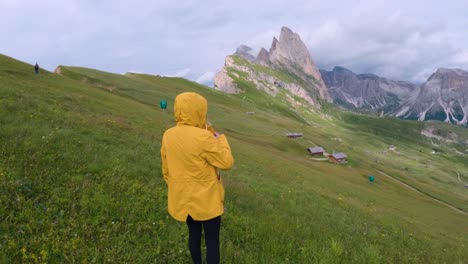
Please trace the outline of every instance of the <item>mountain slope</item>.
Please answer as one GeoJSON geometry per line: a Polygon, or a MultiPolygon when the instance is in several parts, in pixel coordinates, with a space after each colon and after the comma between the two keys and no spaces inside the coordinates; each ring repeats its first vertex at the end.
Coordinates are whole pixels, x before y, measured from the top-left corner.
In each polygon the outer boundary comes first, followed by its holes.
{"type": "Polygon", "coordinates": [[[350,109],[369,109],[373,111],[379,112],[383,111],[385,113],[395,111],[400,105],[413,91],[417,89],[416,85],[407,82],[399,81],[394,81],[383,78],[373,74],[356,74],[346,68],[340,67],[336,67],[331,71],[320,70],[324,82],[328,89],[331,96],[336,103],[350,109]]]}
{"type": "Polygon", "coordinates": [[[274,96],[280,93],[284,93],[288,94],[288,100],[292,103],[298,103],[293,97],[298,97],[303,99],[308,103],[316,108],[320,108],[320,101],[330,102],[331,100],[327,90],[321,78],[320,73],[316,67],[309,52],[297,33],[292,32],[288,27],[282,27],[279,39],[274,38],[269,52],[262,48],[255,60],[248,52],[252,49],[244,45],[238,48],[235,54],[226,57],[225,64],[223,68],[216,74],[214,82],[214,88],[232,94],[243,92],[246,89],[235,79],[242,79],[251,83],[255,88],[274,96]]]}
{"type": "Polygon", "coordinates": [[[435,120],[467,126],[468,122],[468,72],[460,69],[438,69],[435,73],[430,76],[428,80],[419,87],[414,84],[407,82],[390,80],[371,74],[355,74],[346,68],[340,67],[336,67],[331,71],[320,70],[323,79],[334,102],[348,109],[355,110],[365,109],[387,115],[402,118],[422,121],[435,120]]]}
{"type": "Polygon", "coordinates": [[[33,262],[40,257],[43,262],[186,263],[189,259],[186,243],[186,226],[169,218],[166,212],[166,187],[160,172],[159,147],[162,132],[173,124],[171,105],[176,95],[183,91],[195,91],[206,97],[209,103],[209,120],[228,136],[236,161],[233,171],[221,173],[226,187],[226,212],[223,217],[222,256],[226,263],[275,263],[287,261],[298,263],[316,262],[393,263],[461,262],[468,257],[466,250],[468,224],[465,216],[375,173],[379,169],[433,196],[466,211],[466,192],[453,173],[459,172],[464,180],[468,174],[465,159],[449,149],[463,147],[468,135],[465,130],[455,130],[442,124],[434,124],[432,143],[422,132],[426,127],[423,123],[384,118],[380,119],[340,112],[324,103],[322,111],[307,111],[303,108],[291,109],[287,103],[249,86],[244,94],[228,95],[183,79],[134,74],[120,75],[89,69],[61,66],[61,75],[47,73],[34,75],[31,66],[0,55],[0,202],[0,238],[0,261],[5,262],[33,262]],[[349,156],[349,164],[342,166],[310,160],[305,149],[314,145],[321,145],[328,151],[345,151],[349,156]],[[304,132],[304,139],[288,140],[284,134],[295,131],[304,132]],[[169,101],[169,109],[164,113],[158,108],[161,98],[169,101]],[[368,174],[375,174],[377,181],[372,185],[367,182],[368,174]],[[388,151],[388,144],[397,145],[397,152],[388,151]],[[437,143],[439,155],[429,154],[437,143]],[[254,111],[256,115],[246,115],[246,111],[254,111]],[[444,144],[445,137],[454,141],[444,144]]]}
{"type": "Polygon", "coordinates": [[[460,69],[450,69],[440,68],[433,74],[429,78],[421,87],[419,91],[411,97],[408,101],[404,103],[399,111],[395,112],[395,116],[404,118],[415,119],[420,121],[431,120],[436,120],[463,125],[467,126],[468,122],[468,72],[460,69]]]}

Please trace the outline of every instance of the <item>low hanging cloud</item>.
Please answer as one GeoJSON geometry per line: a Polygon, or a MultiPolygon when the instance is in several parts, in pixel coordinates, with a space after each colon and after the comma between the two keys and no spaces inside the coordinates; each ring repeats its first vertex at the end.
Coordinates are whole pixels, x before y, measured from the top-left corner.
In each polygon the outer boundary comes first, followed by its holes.
{"type": "Polygon", "coordinates": [[[191,69],[189,68],[185,68],[183,69],[175,71],[177,72],[167,74],[163,74],[163,76],[168,77],[187,77],[191,71],[191,69]]]}
{"type": "Polygon", "coordinates": [[[208,85],[212,85],[214,80],[215,72],[214,72],[208,71],[210,72],[206,72],[200,76],[195,80],[198,83],[208,85]]]}
{"type": "Polygon", "coordinates": [[[136,70],[128,70],[127,73],[140,74],[146,74],[144,72],[136,70]]]}

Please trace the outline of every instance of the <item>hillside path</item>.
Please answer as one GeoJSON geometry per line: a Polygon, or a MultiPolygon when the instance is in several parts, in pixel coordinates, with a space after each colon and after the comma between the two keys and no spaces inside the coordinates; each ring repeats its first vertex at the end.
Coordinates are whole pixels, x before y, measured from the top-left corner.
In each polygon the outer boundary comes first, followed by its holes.
{"type": "Polygon", "coordinates": [[[409,189],[419,193],[435,201],[448,207],[457,212],[465,215],[468,216],[468,213],[455,207],[448,203],[441,200],[435,198],[424,193],[413,187],[412,186],[405,183],[392,176],[387,174],[384,172],[377,169],[378,172],[399,183],[405,187],[409,189]]]}

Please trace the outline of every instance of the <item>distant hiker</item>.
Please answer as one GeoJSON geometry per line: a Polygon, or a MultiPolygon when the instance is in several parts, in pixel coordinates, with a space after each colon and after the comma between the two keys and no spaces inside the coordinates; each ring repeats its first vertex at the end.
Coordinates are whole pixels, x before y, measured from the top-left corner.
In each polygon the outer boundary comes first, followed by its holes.
{"type": "Polygon", "coordinates": [[[204,230],[206,247],[207,264],[219,263],[219,237],[221,217],[224,211],[224,188],[216,168],[225,169],[230,169],[234,162],[229,144],[225,136],[216,132],[207,121],[206,117],[207,111],[207,102],[205,98],[193,92],[187,92],[178,95],[175,100],[174,107],[174,116],[177,124],[165,132],[162,139],[161,154],[163,176],[168,186],[168,210],[173,219],[187,223],[189,234],[188,242],[193,263],[202,263],[201,256],[201,239],[202,229],[204,230]]]}
{"type": "Polygon", "coordinates": [[[35,73],[38,74],[39,72],[39,65],[37,63],[37,61],[34,67],[35,73]]]}

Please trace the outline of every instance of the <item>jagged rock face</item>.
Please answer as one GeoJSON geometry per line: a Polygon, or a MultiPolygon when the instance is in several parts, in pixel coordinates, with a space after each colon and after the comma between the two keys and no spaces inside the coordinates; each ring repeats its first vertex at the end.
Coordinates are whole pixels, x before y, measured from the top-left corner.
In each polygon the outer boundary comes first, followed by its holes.
{"type": "MultiPolygon", "coordinates": [[[[276,77],[256,70],[251,66],[254,64],[249,64],[245,61],[246,64],[235,63],[234,60],[235,56],[239,56],[238,61],[241,57],[239,55],[235,54],[227,57],[226,56],[225,65],[222,70],[215,75],[215,89],[228,93],[233,94],[242,92],[242,87],[237,87],[233,79],[234,78],[242,78],[254,84],[257,89],[262,90],[272,96],[275,96],[279,93],[280,89],[285,89],[291,92],[292,94],[304,99],[311,105],[319,107],[318,103],[314,99],[303,87],[296,83],[283,82],[276,77]],[[243,76],[241,76],[236,72],[241,72],[243,76]]],[[[289,97],[292,103],[293,98],[289,97]]]]}
{"type": "Polygon", "coordinates": [[[223,92],[230,94],[236,94],[240,92],[242,91],[234,84],[234,83],[233,79],[228,75],[227,68],[232,66],[230,65],[234,65],[233,60],[230,56],[227,56],[225,62],[225,67],[224,67],[219,71],[215,74],[214,83],[214,88],[223,92]]]}
{"type": "Polygon", "coordinates": [[[270,52],[270,61],[275,64],[283,65],[289,68],[291,66],[299,68],[304,73],[312,76],[318,80],[320,80],[321,76],[318,70],[314,64],[307,48],[300,38],[299,34],[292,32],[288,27],[283,27],[281,30],[279,42],[274,38],[270,52]]]}
{"type": "Polygon", "coordinates": [[[336,67],[331,71],[320,70],[324,82],[327,87],[334,102],[350,109],[362,108],[371,109],[387,113],[393,111],[399,107],[401,102],[409,96],[411,92],[417,88],[416,85],[406,82],[389,80],[373,74],[356,74],[346,68],[340,67],[336,67]]]}
{"type": "Polygon", "coordinates": [[[265,65],[268,65],[270,63],[269,58],[269,53],[266,49],[262,48],[257,56],[257,59],[256,57],[255,62],[265,65]]]}
{"type": "Polygon", "coordinates": [[[404,118],[415,119],[422,121],[429,120],[439,120],[467,126],[468,122],[468,72],[460,69],[450,69],[440,68],[433,74],[429,78],[421,87],[418,91],[413,94],[405,103],[398,112],[395,113],[395,116],[404,118]]]}
{"type": "Polygon", "coordinates": [[[276,37],[274,37],[270,48],[269,53],[271,53],[275,50],[276,50],[278,43],[278,41],[276,37]]]}
{"type": "Polygon", "coordinates": [[[257,56],[254,60],[249,56],[250,48],[243,46],[239,47],[234,55],[228,56],[225,64],[222,70],[217,73],[215,77],[215,88],[219,90],[232,93],[236,93],[242,90],[241,87],[236,87],[233,78],[237,78],[241,77],[255,85],[257,89],[262,90],[274,96],[278,93],[280,89],[286,89],[292,94],[300,97],[306,100],[310,104],[319,108],[318,98],[331,102],[331,99],[319,72],[314,64],[312,59],[305,45],[297,34],[285,27],[282,27],[279,39],[274,38],[269,51],[262,48],[257,56]],[[247,60],[247,62],[234,63],[235,55],[247,60]],[[240,71],[242,76],[238,76],[240,71]]]}
{"type": "Polygon", "coordinates": [[[240,45],[237,49],[235,53],[236,54],[250,61],[256,60],[255,59],[255,57],[250,53],[252,50],[252,48],[248,46],[244,45],[240,45]]]}
{"type": "Polygon", "coordinates": [[[311,85],[316,85],[321,98],[331,102],[331,97],[329,96],[328,91],[323,81],[319,71],[315,65],[309,52],[306,46],[298,34],[286,27],[282,27],[279,39],[274,38],[270,49],[269,61],[274,65],[285,68],[289,71],[299,76],[311,85]]]}

